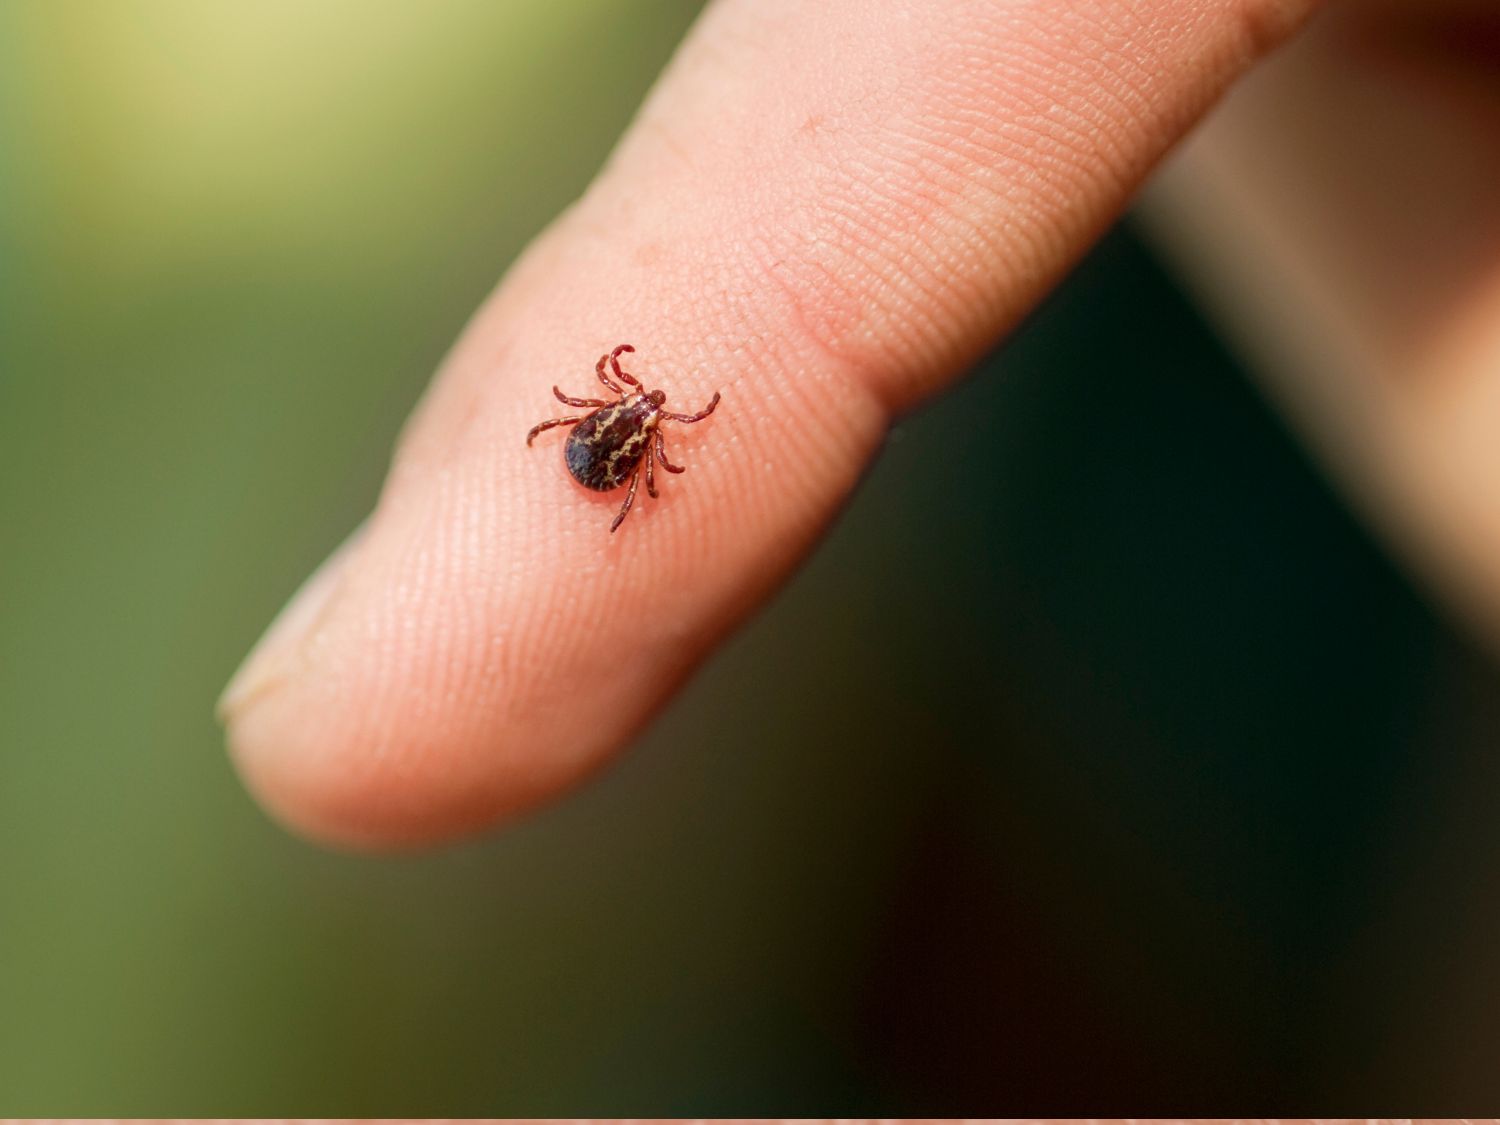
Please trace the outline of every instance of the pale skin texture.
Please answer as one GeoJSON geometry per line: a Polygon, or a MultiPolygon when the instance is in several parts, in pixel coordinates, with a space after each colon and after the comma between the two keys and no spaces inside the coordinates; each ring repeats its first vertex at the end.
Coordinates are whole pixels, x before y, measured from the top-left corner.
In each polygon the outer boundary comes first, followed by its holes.
{"type": "Polygon", "coordinates": [[[234,758],[252,791],[287,826],[333,844],[380,848],[435,842],[484,830],[573,786],[634,736],[708,653],[789,575],[845,501],[894,417],[950,384],[1014,325],[1114,219],[1155,164],[1237,78],[1297,28],[1315,5],[1309,0],[870,0],[811,5],[785,0],[720,0],[707,9],[591,190],[529,249],[461,337],[403,435],[381,500],[362,531],[304,588],[228,688],[222,706],[234,758]],[[724,397],[713,418],[670,434],[672,458],[689,469],[607,535],[620,493],[591,494],[573,484],[544,436],[528,451],[523,436],[546,413],[555,381],[581,394],[596,357],[621,342],[636,344],[632,368],[676,410],[696,410],[717,389],[724,397]]]}

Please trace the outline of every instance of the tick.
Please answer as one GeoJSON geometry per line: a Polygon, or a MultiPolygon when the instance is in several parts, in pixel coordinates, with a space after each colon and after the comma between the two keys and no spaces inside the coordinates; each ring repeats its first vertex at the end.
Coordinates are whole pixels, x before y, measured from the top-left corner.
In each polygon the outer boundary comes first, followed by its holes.
{"type": "Polygon", "coordinates": [[[623,343],[601,358],[595,367],[599,380],[619,397],[613,401],[570,397],[554,386],[554,395],[567,406],[593,409],[585,415],[552,419],[533,427],[527,435],[528,447],[539,433],[558,426],[575,426],[565,443],[564,456],[569,472],[584,487],[604,493],[629,483],[625,501],[609,527],[612,534],[630,511],[643,469],[649,496],[658,498],[654,477],[654,461],[659,460],[666,472],[681,473],[686,470],[669,462],[660,425],[664,419],[691,424],[710,416],[721,399],[717,391],[705,408],[692,416],[664,410],[666,395],[660,390],[647,391],[638,379],[621,369],[618,356],[636,349],[623,343]]]}

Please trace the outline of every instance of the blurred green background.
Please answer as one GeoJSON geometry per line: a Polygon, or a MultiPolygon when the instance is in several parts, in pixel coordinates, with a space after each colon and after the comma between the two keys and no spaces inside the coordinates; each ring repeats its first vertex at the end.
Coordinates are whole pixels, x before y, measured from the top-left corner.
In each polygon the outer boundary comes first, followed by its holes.
{"type": "Polygon", "coordinates": [[[787,592],[713,663],[624,763],[578,797],[489,842],[396,861],[330,855],[288,838],[262,818],[232,777],[210,709],[218,689],[281,601],[370,506],[399,423],[465,318],[527,239],[580,191],[696,10],[681,0],[0,3],[0,1111],[12,1114],[284,1114],[1232,1112],[1399,1103],[1452,1112],[1500,1095],[1491,1047],[1500,1031],[1496,674],[1424,605],[1348,515],[1131,230],[1117,231],[1004,352],[958,392],[904,424],[828,543],[787,592]]]}

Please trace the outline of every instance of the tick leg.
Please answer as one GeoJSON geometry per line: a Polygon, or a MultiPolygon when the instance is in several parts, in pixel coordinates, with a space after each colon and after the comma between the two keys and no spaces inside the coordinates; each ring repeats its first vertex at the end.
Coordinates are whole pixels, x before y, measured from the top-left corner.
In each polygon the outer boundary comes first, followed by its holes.
{"type": "Polygon", "coordinates": [[[614,392],[621,395],[625,393],[623,388],[613,382],[609,377],[605,370],[610,358],[609,354],[604,354],[596,365],[596,373],[601,382],[614,392]]]}
{"type": "Polygon", "coordinates": [[[596,373],[602,383],[618,394],[625,395],[625,391],[609,377],[605,370],[607,364],[612,366],[615,377],[631,385],[640,386],[639,382],[632,376],[622,371],[619,365],[618,356],[623,353],[635,351],[632,345],[619,345],[611,352],[601,357],[596,366],[596,373]]]}
{"type": "Polygon", "coordinates": [[[720,394],[715,392],[709,404],[701,411],[693,415],[685,415],[662,411],[662,416],[683,423],[692,423],[700,421],[707,417],[714,411],[720,400],[720,394]]]}
{"type": "Polygon", "coordinates": [[[624,503],[610,526],[610,532],[614,533],[626,517],[632,505],[641,473],[638,467],[632,477],[624,503]]]}
{"type": "Polygon", "coordinates": [[[656,429],[654,441],[656,458],[660,460],[663,468],[672,473],[684,473],[686,468],[673,465],[668,459],[665,451],[664,436],[661,430],[656,429]]]}
{"type": "Polygon", "coordinates": [[[563,393],[558,387],[554,386],[554,395],[564,404],[575,407],[601,407],[611,405],[607,401],[587,398],[573,398],[563,393]]]}
{"type": "Polygon", "coordinates": [[[610,354],[609,358],[614,376],[624,382],[637,387],[641,386],[640,382],[635,377],[621,369],[618,358],[622,353],[633,353],[635,350],[633,346],[625,344],[616,347],[610,354]]]}
{"type": "Polygon", "coordinates": [[[659,497],[654,480],[653,453],[651,448],[648,444],[645,457],[645,469],[646,483],[648,494],[654,499],[659,497]]]}
{"type": "Polygon", "coordinates": [[[557,426],[573,425],[583,420],[582,416],[581,417],[561,418],[549,420],[539,424],[531,429],[527,436],[527,445],[530,446],[534,438],[542,432],[557,426]]]}

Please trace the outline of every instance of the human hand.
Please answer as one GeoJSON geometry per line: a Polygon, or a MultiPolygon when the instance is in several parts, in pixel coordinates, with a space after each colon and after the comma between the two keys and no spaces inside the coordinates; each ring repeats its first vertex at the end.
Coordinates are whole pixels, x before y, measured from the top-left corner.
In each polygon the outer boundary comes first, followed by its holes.
{"type": "Polygon", "coordinates": [[[1363,0],[1330,9],[1311,31],[1239,90],[1165,173],[1151,200],[1164,239],[1210,294],[1277,397],[1346,490],[1405,558],[1491,646],[1500,645],[1500,180],[1500,14],[1489,0],[1363,0]]]}
{"type": "Polygon", "coordinates": [[[319,839],[363,846],[413,845],[477,831],[553,795],[587,774],[644,725],[706,654],[780,584],[838,511],[896,415],[947,385],[1023,316],[1118,213],[1159,158],[1234,79],[1301,22],[1314,0],[1038,0],[798,5],[786,0],[720,0],[707,11],[592,189],[526,253],[464,334],[405,432],[376,512],[284,613],[228,689],[222,704],[233,754],[248,784],[285,823],[319,839]],[[588,396],[594,359],[622,341],[638,346],[630,367],[683,411],[724,394],[713,418],[674,434],[673,455],[689,472],[663,482],[660,502],[642,498],[616,536],[606,531],[622,495],[585,493],[568,478],[552,441],[525,447],[527,429],[557,412],[550,387],[588,396]]]}

